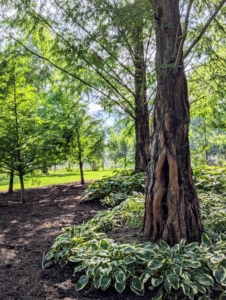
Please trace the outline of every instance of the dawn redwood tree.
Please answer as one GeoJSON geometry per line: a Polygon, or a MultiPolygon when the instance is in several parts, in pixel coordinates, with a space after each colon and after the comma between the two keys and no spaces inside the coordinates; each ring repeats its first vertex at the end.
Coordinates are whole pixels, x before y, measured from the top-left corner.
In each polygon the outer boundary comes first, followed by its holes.
{"type": "Polygon", "coordinates": [[[153,121],[153,126],[150,147],[150,161],[147,174],[144,225],[144,238],[153,241],[163,239],[171,245],[177,243],[184,237],[188,243],[195,241],[200,241],[203,228],[200,218],[199,205],[193,182],[190,161],[188,134],[189,122],[189,107],[187,83],[183,59],[202,37],[209,25],[226,1],[222,1],[208,20],[191,45],[183,55],[183,47],[187,34],[189,17],[192,7],[193,0],[189,0],[186,13],[183,32],[182,31],[179,0],[150,0],[155,17],[156,55],[157,87],[157,92],[154,104],[153,121]]]}

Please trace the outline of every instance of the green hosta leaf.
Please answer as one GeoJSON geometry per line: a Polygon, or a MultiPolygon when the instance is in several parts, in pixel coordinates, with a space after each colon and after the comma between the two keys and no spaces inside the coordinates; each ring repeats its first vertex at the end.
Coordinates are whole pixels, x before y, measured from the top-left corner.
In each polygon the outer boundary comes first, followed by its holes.
{"type": "Polygon", "coordinates": [[[192,251],[196,249],[197,249],[198,245],[198,243],[196,242],[192,242],[194,243],[188,244],[189,245],[185,246],[185,250],[188,251],[192,251]]]}
{"type": "Polygon", "coordinates": [[[185,279],[187,281],[191,280],[190,279],[190,275],[186,272],[183,272],[181,275],[181,277],[185,279]]]}
{"type": "Polygon", "coordinates": [[[163,293],[162,288],[160,289],[159,290],[156,296],[151,299],[153,300],[161,300],[163,297],[163,293]]]}
{"type": "Polygon", "coordinates": [[[102,290],[106,290],[110,285],[111,281],[111,277],[109,276],[103,276],[101,279],[101,288],[102,290]]]}
{"type": "Polygon", "coordinates": [[[84,260],[85,259],[77,256],[70,256],[68,259],[69,261],[74,262],[80,262],[84,260]]]}
{"type": "Polygon", "coordinates": [[[168,280],[164,280],[164,286],[167,291],[167,292],[171,292],[171,285],[169,281],[168,280]]]}
{"type": "Polygon", "coordinates": [[[65,260],[61,260],[59,264],[61,268],[65,267],[66,263],[67,265],[67,260],[63,259],[65,260]]]}
{"type": "Polygon", "coordinates": [[[117,289],[117,293],[118,292],[121,294],[125,288],[126,284],[125,286],[125,282],[119,283],[120,282],[115,282],[115,286],[114,284],[116,291],[117,289]]]}
{"type": "Polygon", "coordinates": [[[179,263],[179,264],[183,263],[184,259],[182,256],[177,255],[177,256],[174,257],[174,261],[175,263],[179,263]]]}
{"type": "Polygon", "coordinates": [[[124,264],[128,265],[126,264],[129,264],[134,263],[136,260],[136,258],[132,257],[127,257],[123,260],[124,264]]]}
{"type": "Polygon", "coordinates": [[[203,233],[202,236],[201,241],[202,239],[202,244],[203,244],[207,246],[211,246],[212,244],[211,240],[209,238],[206,234],[203,233]]]}
{"type": "Polygon", "coordinates": [[[222,266],[219,267],[219,268],[213,271],[213,273],[215,277],[217,282],[220,283],[224,281],[226,277],[226,271],[224,267],[222,266]]]}
{"type": "Polygon", "coordinates": [[[197,282],[193,282],[192,284],[196,289],[197,290],[203,294],[207,293],[206,292],[206,290],[205,286],[204,286],[201,284],[197,282]]]}
{"type": "Polygon", "coordinates": [[[187,296],[189,295],[190,287],[188,283],[184,282],[182,283],[180,284],[182,285],[180,285],[182,289],[184,294],[187,296]]]}
{"type": "Polygon", "coordinates": [[[142,274],[139,278],[142,283],[144,284],[151,276],[151,272],[146,271],[143,273],[142,274]]]}
{"type": "Polygon", "coordinates": [[[192,288],[191,288],[188,295],[189,299],[193,300],[194,298],[194,292],[192,288]]]}
{"type": "Polygon", "coordinates": [[[163,282],[163,276],[158,277],[160,278],[153,278],[152,277],[151,282],[154,287],[156,287],[163,282]]]}
{"type": "Polygon", "coordinates": [[[130,253],[134,251],[135,249],[135,247],[133,246],[130,246],[126,247],[123,249],[122,250],[123,253],[130,253]]]}
{"type": "Polygon", "coordinates": [[[115,280],[120,283],[124,282],[126,279],[126,278],[125,274],[121,271],[118,271],[118,270],[114,272],[115,280]]]}
{"type": "Polygon", "coordinates": [[[217,264],[224,260],[225,258],[225,257],[223,254],[218,257],[211,257],[210,260],[212,264],[217,264]]]}
{"type": "Polygon", "coordinates": [[[89,278],[90,277],[94,275],[94,273],[95,267],[94,267],[87,269],[86,274],[89,278]]]}
{"type": "Polygon", "coordinates": [[[178,289],[179,287],[179,277],[175,274],[171,274],[167,275],[167,282],[168,280],[174,289],[178,289]]]}
{"type": "Polygon", "coordinates": [[[137,277],[133,279],[130,285],[131,290],[137,294],[143,296],[144,292],[144,286],[142,282],[141,282],[139,278],[138,279],[137,277]]]}
{"type": "Polygon", "coordinates": [[[99,245],[100,249],[104,249],[105,250],[109,248],[110,244],[107,240],[104,239],[100,241],[99,245]]]}
{"type": "Polygon", "coordinates": [[[178,276],[182,274],[182,270],[183,270],[181,266],[177,265],[174,267],[173,266],[173,271],[177,276],[178,274],[178,276]]]}
{"type": "Polygon", "coordinates": [[[84,288],[88,282],[89,281],[89,277],[85,275],[82,275],[76,285],[76,290],[78,291],[84,288]]]}
{"type": "Polygon", "coordinates": [[[163,265],[164,264],[160,261],[156,259],[154,259],[150,261],[147,266],[148,266],[149,269],[158,269],[162,267],[163,265]]]}
{"type": "Polygon", "coordinates": [[[160,240],[159,244],[161,248],[166,249],[170,249],[170,247],[164,240],[160,240]]]}
{"type": "Polygon", "coordinates": [[[75,268],[74,269],[74,274],[83,270],[88,266],[85,265],[80,265],[75,268]]]}
{"type": "Polygon", "coordinates": [[[185,246],[186,240],[187,239],[182,239],[179,243],[179,247],[182,248],[185,246]]]}
{"type": "Polygon", "coordinates": [[[207,285],[213,285],[214,283],[214,282],[211,276],[207,275],[208,274],[204,274],[201,276],[196,276],[195,278],[200,284],[207,285]]]}
{"type": "Polygon", "coordinates": [[[201,267],[201,263],[197,261],[196,263],[196,261],[192,261],[190,265],[191,268],[197,268],[201,267]]]}
{"type": "Polygon", "coordinates": [[[103,268],[101,271],[101,272],[103,275],[104,276],[108,276],[111,271],[112,271],[112,267],[110,266],[111,267],[103,268]]]}
{"type": "Polygon", "coordinates": [[[220,233],[220,237],[221,241],[226,241],[226,234],[222,233],[220,233]]]}
{"type": "Polygon", "coordinates": [[[197,255],[192,251],[188,251],[183,254],[185,257],[194,257],[197,255]]]}
{"type": "Polygon", "coordinates": [[[101,285],[101,277],[95,277],[93,280],[93,284],[95,289],[99,289],[101,285]]]}

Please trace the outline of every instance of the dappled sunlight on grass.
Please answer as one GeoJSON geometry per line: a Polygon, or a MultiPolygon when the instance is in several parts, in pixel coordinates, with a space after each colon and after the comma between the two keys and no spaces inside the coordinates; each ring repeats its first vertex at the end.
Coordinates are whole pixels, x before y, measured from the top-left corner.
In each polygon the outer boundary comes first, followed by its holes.
{"type": "MultiPolygon", "coordinates": [[[[39,186],[44,186],[58,184],[62,184],[74,182],[79,182],[80,180],[80,176],[79,171],[73,171],[59,170],[57,171],[50,171],[49,174],[28,175],[24,177],[25,188],[35,188],[39,186]]],[[[85,181],[88,180],[97,180],[102,178],[105,176],[110,176],[114,173],[113,172],[112,170],[107,170],[103,171],[84,171],[84,175],[85,181]]],[[[0,190],[4,191],[8,190],[8,186],[9,178],[6,173],[2,174],[4,173],[0,174],[0,190]]],[[[20,189],[20,185],[18,176],[15,176],[14,183],[14,189],[20,189]]]]}

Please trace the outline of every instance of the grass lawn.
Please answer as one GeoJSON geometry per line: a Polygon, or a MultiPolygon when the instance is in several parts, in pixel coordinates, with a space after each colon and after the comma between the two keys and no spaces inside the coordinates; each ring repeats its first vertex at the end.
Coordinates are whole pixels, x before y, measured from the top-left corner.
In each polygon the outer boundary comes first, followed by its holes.
{"type": "MultiPolygon", "coordinates": [[[[55,171],[49,171],[49,174],[28,175],[24,177],[25,188],[34,188],[38,186],[45,186],[49,185],[69,183],[76,182],[80,181],[80,176],[79,171],[74,171],[59,170],[55,171]]],[[[106,170],[104,171],[84,171],[84,177],[85,181],[88,180],[97,180],[102,178],[105,176],[110,176],[113,174],[113,170],[106,170]]],[[[8,188],[9,176],[5,173],[0,173],[0,190],[3,191],[8,190],[8,188]]],[[[20,185],[18,176],[14,176],[14,189],[20,189],[20,185]]]]}

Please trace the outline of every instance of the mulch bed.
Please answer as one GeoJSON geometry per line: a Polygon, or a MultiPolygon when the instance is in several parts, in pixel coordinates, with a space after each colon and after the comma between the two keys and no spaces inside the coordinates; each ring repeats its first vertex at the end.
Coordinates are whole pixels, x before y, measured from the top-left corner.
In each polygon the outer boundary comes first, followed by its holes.
{"type": "Polygon", "coordinates": [[[79,278],[79,275],[73,276],[73,268],[69,266],[62,269],[57,265],[47,269],[42,269],[42,263],[44,254],[48,252],[55,238],[62,233],[61,228],[76,224],[81,224],[92,218],[101,208],[99,201],[83,202],[79,203],[80,196],[86,187],[76,183],[75,184],[57,185],[52,186],[35,188],[26,190],[26,196],[27,202],[23,204],[19,203],[20,199],[20,192],[16,191],[10,195],[4,192],[0,192],[0,300],[56,300],[60,299],[69,300],[79,299],[83,300],[88,299],[124,299],[151,299],[150,292],[144,297],[139,297],[135,295],[128,289],[121,295],[116,292],[114,288],[110,288],[106,291],[92,291],[87,288],[80,292],[75,292],[75,284],[79,278]]]}
{"type": "MultiPolygon", "coordinates": [[[[0,300],[56,300],[60,299],[69,300],[86,300],[90,299],[103,300],[131,300],[152,299],[153,295],[152,291],[146,290],[145,296],[141,297],[137,296],[127,288],[121,295],[117,293],[115,289],[111,287],[105,291],[97,290],[93,291],[89,289],[89,286],[79,292],[75,292],[75,285],[81,275],[77,274],[73,277],[73,270],[72,266],[68,266],[62,269],[57,265],[47,269],[42,268],[43,256],[48,252],[52,245],[55,238],[62,233],[61,229],[68,226],[85,222],[94,217],[97,212],[103,208],[98,201],[84,202],[79,201],[81,195],[86,187],[76,183],[75,184],[57,185],[26,190],[26,196],[27,202],[23,204],[19,203],[20,199],[20,192],[16,191],[10,195],[0,191],[0,300]]],[[[133,229],[121,228],[117,232],[109,234],[109,237],[121,242],[127,242],[139,240],[139,233],[133,229]]],[[[220,297],[216,295],[211,298],[213,300],[220,297]]],[[[177,299],[185,299],[185,297],[177,297],[177,299]]]]}

